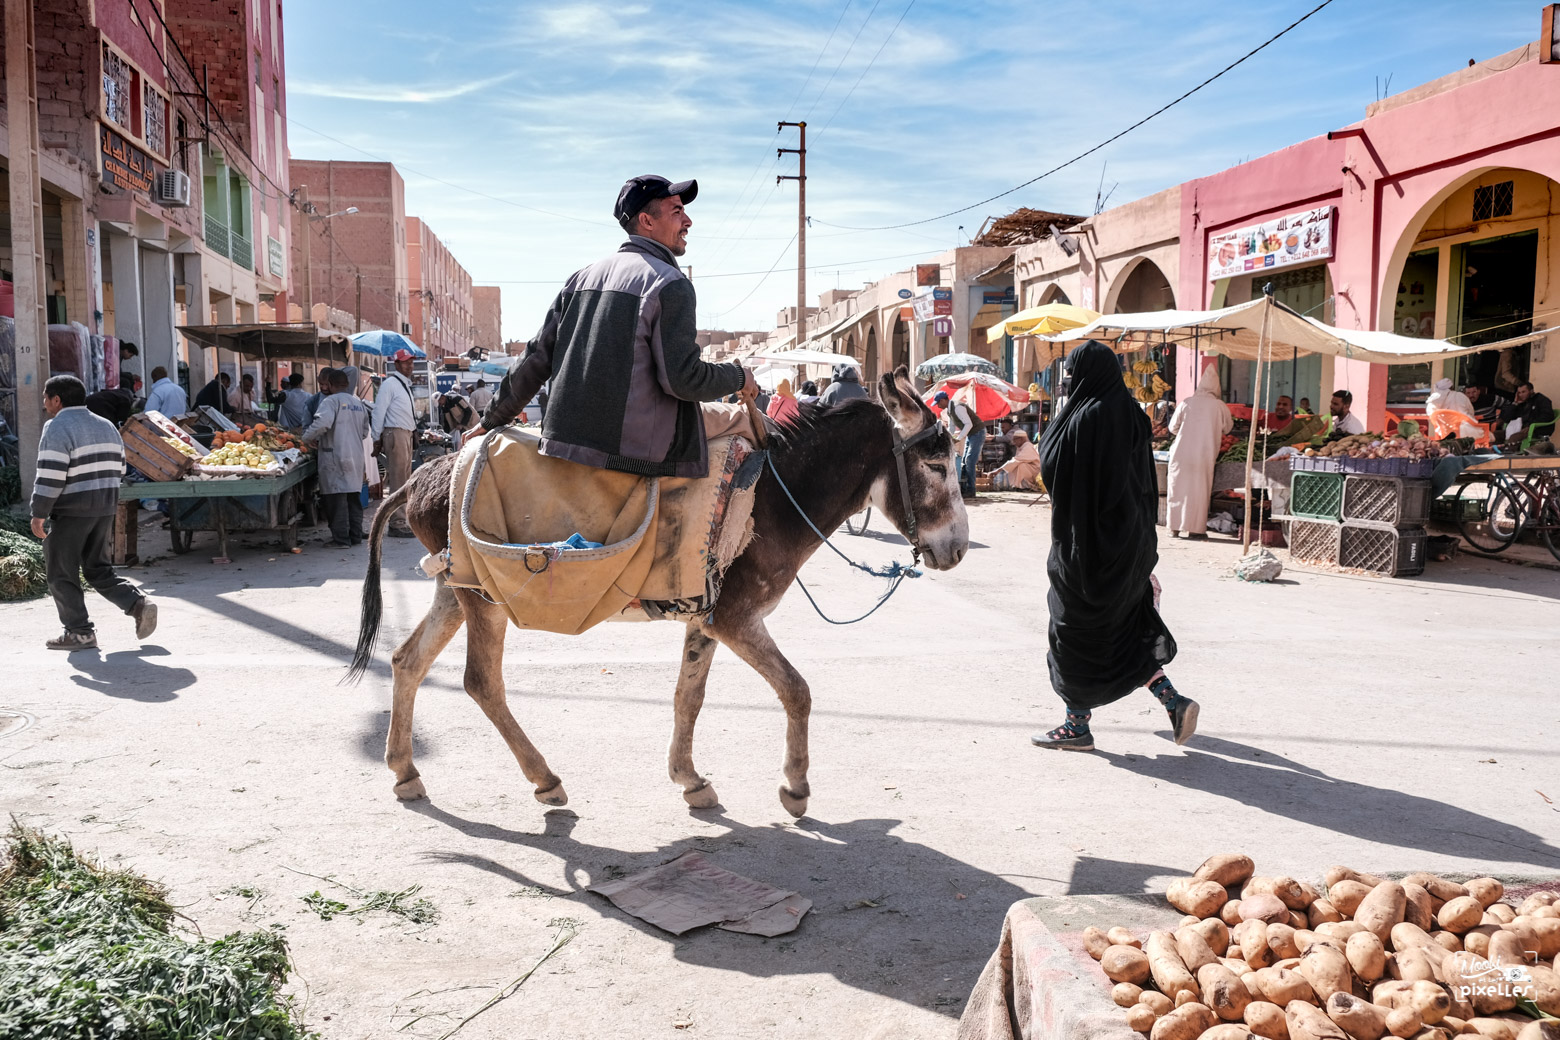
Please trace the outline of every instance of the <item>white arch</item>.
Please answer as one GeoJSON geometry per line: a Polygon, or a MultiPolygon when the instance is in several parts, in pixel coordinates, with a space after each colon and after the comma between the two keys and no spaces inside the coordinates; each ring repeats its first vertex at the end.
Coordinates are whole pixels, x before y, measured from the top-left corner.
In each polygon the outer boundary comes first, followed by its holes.
{"type": "Polygon", "coordinates": [[[1152,267],[1170,290],[1171,295],[1170,310],[1175,307],[1175,294],[1174,287],[1161,267],[1150,257],[1138,255],[1131,258],[1111,282],[1106,294],[1104,307],[1102,313],[1108,314],[1117,313],[1119,309],[1117,305],[1123,291],[1130,280],[1145,265],[1152,267]]]}

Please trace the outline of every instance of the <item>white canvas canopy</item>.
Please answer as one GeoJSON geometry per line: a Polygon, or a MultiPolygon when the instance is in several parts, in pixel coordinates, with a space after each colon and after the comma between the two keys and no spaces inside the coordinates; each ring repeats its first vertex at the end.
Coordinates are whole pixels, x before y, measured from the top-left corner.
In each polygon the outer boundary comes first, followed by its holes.
{"type": "Polygon", "coordinates": [[[1550,328],[1493,343],[1465,347],[1445,340],[1408,337],[1389,332],[1335,328],[1299,313],[1267,296],[1220,310],[1195,311],[1179,310],[1107,315],[1090,324],[1039,339],[1058,344],[1094,339],[1111,342],[1119,352],[1132,352],[1167,343],[1191,345],[1201,352],[1254,361],[1261,355],[1267,359],[1273,346],[1297,350],[1303,354],[1324,354],[1381,364],[1419,364],[1529,343],[1559,329],[1550,328]],[[1264,316],[1268,321],[1265,345],[1262,337],[1264,316]]]}
{"type": "Polygon", "coordinates": [[[844,364],[860,368],[860,361],[848,355],[810,349],[795,349],[793,350],[762,350],[754,353],[749,357],[777,363],[793,365],[815,364],[824,365],[844,364]]]}

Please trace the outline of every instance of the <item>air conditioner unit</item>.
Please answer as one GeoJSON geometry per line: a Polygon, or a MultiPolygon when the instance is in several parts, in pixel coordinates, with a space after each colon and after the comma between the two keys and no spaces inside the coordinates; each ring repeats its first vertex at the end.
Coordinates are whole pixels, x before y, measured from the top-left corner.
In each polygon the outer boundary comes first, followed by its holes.
{"type": "Polygon", "coordinates": [[[191,203],[191,182],[189,176],[182,171],[170,169],[158,172],[154,186],[154,196],[157,201],[165,206],[188,207],[191,203]]]}

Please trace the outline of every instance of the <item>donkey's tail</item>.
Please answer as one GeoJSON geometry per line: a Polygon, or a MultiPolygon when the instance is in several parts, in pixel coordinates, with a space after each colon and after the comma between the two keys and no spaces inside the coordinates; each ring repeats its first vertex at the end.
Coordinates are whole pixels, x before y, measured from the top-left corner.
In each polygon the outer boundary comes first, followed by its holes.
{"type": "Polygon", "coordinates": [[[382,549],[385,531],[391,517],[409,498],[413,483],[409,479],[400,489],[384,499],[372,522],[368,539],[369,557],[362,593],[360,629],[354,655],[348,672],[340,681],[344,684],[356,684],[366,672],[372,661],[381,622],[383,606],[381,583],[382,549]]]}

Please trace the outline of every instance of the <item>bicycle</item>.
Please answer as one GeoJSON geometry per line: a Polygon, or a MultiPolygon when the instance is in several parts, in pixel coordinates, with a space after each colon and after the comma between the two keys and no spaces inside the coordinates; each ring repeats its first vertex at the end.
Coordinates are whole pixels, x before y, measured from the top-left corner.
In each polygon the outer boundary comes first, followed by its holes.
{"type": "Polygon", "coordinates": [[[872,507],[868,506],[858,514],[846,518],[844,525],[848,533],[852,535],[861,535],[866,532],[872,513],[872,507]]]}
{"type": "Polygon", "coordinates": [[[1551,554],[1560,561],[1560,470],[1553,468],[1533,468],[1520,479],[1510,471],[1471,471],[1460,487],[1456,501],[1457,521],[1461,535],[1476,549],[1491,555],[1506,550],[1528,529],[1536,531],[1551,554]]]}

